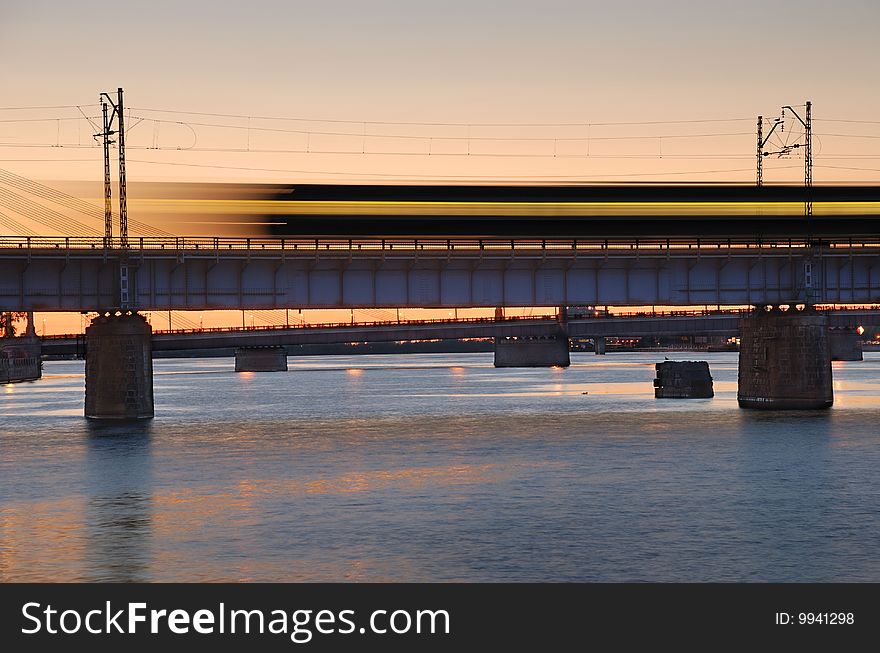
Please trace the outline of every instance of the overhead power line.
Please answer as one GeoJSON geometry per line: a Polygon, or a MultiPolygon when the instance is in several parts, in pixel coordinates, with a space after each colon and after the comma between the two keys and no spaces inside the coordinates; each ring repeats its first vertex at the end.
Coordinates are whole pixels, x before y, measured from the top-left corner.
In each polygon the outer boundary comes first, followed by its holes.
{"type": "Polygon", "coordinates": [[[636,121],[596,122],[588,120],[576,122],[442,122],[416,121],[365,120],[347,119],[293,117],[289,116],[268,116],[164,109],[145,107],[133,107],[132,111],[148,111],[158,113],[163,113],[260,120],[268,120],[329,123],[367,125],[445,126],[470,127],[566,127],[646,125],[707,123],[737,122],[744,121],[750,122],[752,118],[736,118],[636,121]]]}
{"type": "MultiPolygon", "coordinates": [[[[680,171],[648,173],[624,173],[581,175],[487,175],[481,176],[477,175],[471,176],[466,175],[448,176],[426,175],[404,175],[392,173],[371,173],[325,170],[281,169],[275,168],[249,167],[173,162],[138,160],[131,161],[144,164],[232,170],[259,172],[274,172],[290,174],[299,174],[341,176],[351,176],[365,178],[434,179],[438,180],[459,179],[576,179],[589,180],[595,178],[640,177],[648,177],[670,175],[689,175],[752,171],[752,168],[744,168],[717,170],[680,171]]],[[[798,168],[801,166],[782,166],[776,169],[798,168]]]]}
{"type": "Polygon", "coordinates": [[[818,167],[828,169],[848,170],[853,171],[865,171],[880,172],[880,168],[853,167],[845,166],[821,165],[816,166],[818,167]]]}
{"type": "Polygon", "coordinates": [[[94,107],[99,105],[92,103],[81,103],[83,104],[64,105],[20,106],[0,107],[0,111],[29,110],[41,110],[64,109],[77,109],[81,107],[94,107]]]}
{"type": "MultiPolygon", "coordinates": [[[[636,140],[710,137],[751,135],[751,132],[704,133],[698,134],[657,134],[610,136],[581,136],[569,137],[527,136],[519,137],[475,136],[471,135],[453,136],[418,134],[383,134],[346,131],[332,131],[301,129],[287,129],[268,127],[211,123],[174,121],[138,116],[131,116],[136,119],[166,124],[177,124],[190,127],[201,127],[277,133],[287,133],[320,136],[339,136],[359,138],[406,139],[422,140],[449,141],[529,141],[555,142],[601,140],[636,140]]],[[[585,125],[575,125],[581,127],[585,125]]]]}

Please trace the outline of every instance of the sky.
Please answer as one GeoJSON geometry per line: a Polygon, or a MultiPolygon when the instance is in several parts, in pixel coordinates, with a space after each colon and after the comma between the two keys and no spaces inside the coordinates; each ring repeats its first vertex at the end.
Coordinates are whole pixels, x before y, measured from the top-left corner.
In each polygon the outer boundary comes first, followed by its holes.
{"type": "MultiPolygon", "coordinates": [[[[353,0],[220,2],[168,0],[122,3],[0,0],[1,107],[79,105],[96,117],[98,92],[125,86],[127,104],[136,118],[130,121],[130,176],[131,180],[335,180],[385,175],[392,180],[436,176],[535,178],[751,180],[756,115],[777,116],[781,106],[813,101],[815,118],[880,120],[880,89],[872,83],[880,58],[874,30],[880,19],[880,3],[869,0],[755,2],[542,0],[357,1],[353,0]],[[354,121],[349,123],[263,121],[231,118],[152,112],[147,109],[354,121]],[[731,118],[740,122],[604,126],[597,123],[731,118]],[[569,127],[466,127],[477,123],[571,123],[569,127]],[[362,121],[463,123],[457,126],[372,125],[362,121]],[[345,132],[349,137],[291,134],[282,129],[345,132]],[[358,137],[363,132],[426,137],[403,140],[358,137]],[[679,159],[707,154],[741,158],[679,159]],[[193,144],[216,151],[181,151],[193,144]],[[331,155],[316,153],[341,150],[354,153],[331,155]],[[694,134],[733,134],[694,138],[694,134]]],[[[14,148],[0,147],[1,166],[23,175],[47,179],[100,179],[100,150],[93,148],[14,148]]],[[[90,128],[75,109],[1,112],[0,119],[67,116],[63,123],[0,123],[0,143],[90,144],[90,128]]],[[[880,153],[880,139],[821,137],[821,132],[880,135],[880,125],[817,123],[817,156],[880,153]]],[[[838,168],[816,168],[816,180],[877,179],[876,170],[850,171],[840,167],[880,168],[880,160],[826,160],[838,168]]],[[[800,160],[768,161],[768,180],[797,180],[802,174],[800,160]]]]}
{"type": "MultiPolygon", "coordinates": [[[[102,154],[91,137],[99,93],[125,87],[130,195],[136,206],[139,182],[218,181],[276,182],[329,181],[509,180],[514,181],[753,181],[756,115],[779,116],[781,106],[814,102],[816,145],[815,183],[880,181],[880,88],[875,82],[880,56],[876,38],[880,7],[876,0],[666,1],[373,0],[125,1],[0,0],[0,169],[69,189],[99,203],[102,154]]],[[[766,159],[765,180],[796,183],[803,178],[802,158],[766,159]]],[[[787,138],[796,143],[799,130],[789,113],[787,138]]]]}

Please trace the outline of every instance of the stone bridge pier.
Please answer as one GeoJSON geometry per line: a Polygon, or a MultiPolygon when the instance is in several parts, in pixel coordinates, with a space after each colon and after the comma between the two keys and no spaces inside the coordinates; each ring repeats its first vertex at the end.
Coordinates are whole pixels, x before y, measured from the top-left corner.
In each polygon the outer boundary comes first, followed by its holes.
{"type": "Polygon", "coordinates": [[[284,371],[288,370],[286,349],[281,346],[258,346],[254,347],[240,347],[235,349],[235,372],[265,372],[284,371]]]}
{"type": "Polygon", "coordinates": [[[94,319],[86,330],[85,413],[86,418],[125,420],[152,418],[154,414],[152,355],[151,341],[152,329],[143,316],[135,312],[105,313],[94,319]]]}
{"type": "Polygon", "coordinates": [[[857,330],[850,328],[831,328],[828,335],[832,361],[859,361],[863,360],[863,352],[862,337],[857,330]]]}
{"type": "Polygon", "coordinates": [[[769,310],[762,308],[740,322],[741,337],[739,358],[738,401],[741,408],[766,409],[823,409],[831,407],[833,403],[831,356],[829,341],[828,318],[808,308],[801,311],[791,308],[785,311],[775,307],[769,310]]]}
{"type": "Polygon", "coordinates": [[[556,334],[548,336],[524,337],[495,337],[494,367],[570,367],[569,337],[561,328],[556,334]]]}

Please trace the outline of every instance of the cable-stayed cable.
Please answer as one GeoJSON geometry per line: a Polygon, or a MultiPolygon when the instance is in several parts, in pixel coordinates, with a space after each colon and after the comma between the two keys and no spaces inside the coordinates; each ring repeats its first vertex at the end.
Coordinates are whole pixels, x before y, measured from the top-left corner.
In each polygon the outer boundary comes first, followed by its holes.
{"type": "Polygon", "coordinates": [[[182,323],[185,328],[191,330],[197,330],[199,327],[194,321],[183,315],[182,311],[176,311],[172,310],[172,326],[175,322],[179,324],[182,323]]]}
{"type": "MultiPolygon", "coordinates": [[[[86,201],[35,181],[31,179],[17,175],[4,169],[0,169],[0,182],[27,192],[33,195],[49,200],[78,212],[103,223],[104,219],[103,209],[86,201]]],[[[147,236],[172,236],[173,234],[136,220],[129,220],[129,225],[139,232],[147,236]]]]}
{"type": "Polygon", "coordinates": [[[103,220],[103,209],[80,199],[39,183],[35,181],[15,174],[5,169],[0,169],[0,182],[43,198],[72,209],[91,218],[103,220]]]}
{"type": "Polygon", "coordinates": [[[0,213],[0,225],[2,225],[9,229],[14,230],[8,235],[36,235],[36,232],[28,228],[1,212],[0,213]]]}
{"type": "Polygon", "coordinates": [[[66,235],[93,235],[101,232],[29,199],[23,197],[5,188],[0,188],[0,205],[12,210],[17,213],[45,226],[49,226],[66,235]]]}

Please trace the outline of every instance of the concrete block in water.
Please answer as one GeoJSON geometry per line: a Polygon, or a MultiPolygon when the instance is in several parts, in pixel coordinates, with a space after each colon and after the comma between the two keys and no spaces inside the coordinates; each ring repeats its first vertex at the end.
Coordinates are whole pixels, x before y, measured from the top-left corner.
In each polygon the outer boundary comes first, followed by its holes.
{"type": "Polygon", "coordinates": [[[831,328],[828,333],[829,345],[831,360],[842,361],[859,361],[863,360],[863,351],[862,338],[855,330],[831,328]]]}
{"type": "Polygon", "coordinates": [[[535,337],[495,338],[494,367],[566,367],[570,365],[569,342],[566,333],[561,333],[550,337],[535,337]]]}
{"type": "Polygon", "coordinates": [[[264,372],[287,371],[287,357],[285,347],[277,346],[269,346],[265,347],[244,347],[235,349],[235,372],[264,372]]]}
{"type": "Polygon", "coordinates": [[[0,384],[12,383],[26,381],[33,381],[41,378],[41,362],[40,358],[30,357],[4,357],[3,352],[0,352],[0,384]]]}
{"type": "Polygon", "coordinates": [[[154,417],[152,357],[151,352],[151,328],[142,315],[135,313],[118,315],[110,314],[97,317],[86,330],[86,370],[85,417],[98,419],[141,419],[154,417]]]}
{"type": "Polygon", "coordinates": [[[32,381],[41,378],[42,368],[40,340],[34,336],[27,336],[0,340],[0,384],[11,383],[23,381],[32,381]]]}
{"type": "Polygon", "coordinates": [[[655,398],[671,398],[676,399],[699,398],[710,398],[714,396],[713,381],[710,372],[708,363],[704,361],[667,361],[655,364],[656,376],[654,380],[655,398]]]}
{"type": "Polygon", "coordinates": [[[833,403],[831,359],[828,337],[827,317],[810,311],[782,311],[775,309],[771,311],[760,311],[741,321],[740,328],[741,337],[739,358],[738,401],[740,407],[760,409],[828,409],[833,403]]]}

